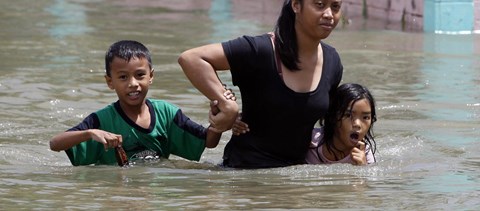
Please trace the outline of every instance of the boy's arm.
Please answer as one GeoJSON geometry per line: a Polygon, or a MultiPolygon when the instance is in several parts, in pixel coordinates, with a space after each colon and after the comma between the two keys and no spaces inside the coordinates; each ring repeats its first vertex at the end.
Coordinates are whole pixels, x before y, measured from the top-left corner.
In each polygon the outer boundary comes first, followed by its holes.
{"type": "Polygon", "coordinates": [[[215,148],[218,144],[221,138],[222,134],[222,133],[210,126],[207,128],[207,132],[205,146],[208,148],[215,148]]]}
{"type": "Polygon", "coordinates": [[[50,149],[54,151],[59,151],[66,150],[82,142],[87,140],[91,137],[88,133],[88,129],[83,131],[68,131],[55,135],[50,141],[50,149]]]}
{"type": "Polygon", "coordinates": [[[59,134],[53,137],[50,142],[50,149],[54,151],[60,151],[69,149],[78,144],[85,141],[92,139],[104,145],[105,149],[114,147],[118,146],[122,144],[122,139],[121,135],[115,134],[105,131],[97,129],[87,129],[89,130],[73,131],[67,131],[59,134]]]}
{"type": "MultiPolygon", "coordinates": [[[[206,137],[205,146],[208,148],[215,148],[218,144],[221,138],[223,131],[217,129],[211,125],[207,128],[207,133],[206,137]]],[[[211,121],[212,117],[218,114],[220,111],[218,107],[218,101],[216,100],[210,102],[209,120],[211,121]]]]}
{"type": "MultiPolygon", "coordinates": [[[[213,126],[212,124],[214,116],[218,114],[221,111],[218,107],[218,100],[214,100],[210,102],[209,120],[211,124],[210,125],[207,129],[207,133],[205,145],[208,148],[215,148],[218,144],[221,138],[221,136],[224,131],[218,129],[213,126]]],[[[224,84],[226,90],[223,94],[224,98],[231,101],[236,101],[236,99],[235,95],[231,89],[227,89],[225,85],[224,84]]]]}

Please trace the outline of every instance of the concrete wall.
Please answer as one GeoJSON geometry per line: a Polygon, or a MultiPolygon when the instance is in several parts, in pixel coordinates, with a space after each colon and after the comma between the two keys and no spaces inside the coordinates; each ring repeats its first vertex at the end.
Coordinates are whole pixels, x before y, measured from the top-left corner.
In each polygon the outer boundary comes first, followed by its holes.
{"type": "Polygon", "coordinates": [[[343,0],[344,16],[349,20],[352,25],[358,24],[358,22],[362,22],[362,18],[369,20],[364,22],[368,25],[363,25],[363,27],[374,28],[380,28],[411,31],[421,31],[423,28],[423,0],[343,0]]]}
{"type": "Polygon", "coordinates": [[[458,31],[472,31],[480,32],[480,0],[386,0],[343,0],[344,15],[349,25],[354,28],[378,28],[411,31],[421,31],[426,30],[437,31],[437,29],[449,31],[450,27],[454,32],[462,23],[465,27],[458,31]]]}
{"type": "Polygon", "coordinates": [[[474,30],[476,30],[479,34],[480,32],[480,0],[474,0],[474,13],[475,17],[474,24],[474,30]]]}

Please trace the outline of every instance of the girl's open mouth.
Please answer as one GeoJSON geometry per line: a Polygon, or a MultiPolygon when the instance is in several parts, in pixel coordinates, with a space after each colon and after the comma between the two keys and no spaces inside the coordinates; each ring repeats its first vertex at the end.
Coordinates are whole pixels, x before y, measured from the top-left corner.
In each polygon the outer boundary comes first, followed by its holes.
{"type": "Polygon", "coordinates": [[[359,133],[355,132],[352,132],[350,135],[351,140],[354,141],[358,141],[359,139],[359,133]]]}

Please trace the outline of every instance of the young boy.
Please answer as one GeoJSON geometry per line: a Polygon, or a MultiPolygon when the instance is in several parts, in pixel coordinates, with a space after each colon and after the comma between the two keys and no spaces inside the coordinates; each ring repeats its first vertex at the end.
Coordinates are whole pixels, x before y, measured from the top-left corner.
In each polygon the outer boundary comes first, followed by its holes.
{"type": "MultiPolygon", "coordinates": [[[[152,156],[167,157],[172,154],[191,160],[199,161],[205,147],[212,148],[216,147],[221,137],[222,132],[211,126],[206,128],[190,120],[179,108],[165,101],[146,98],[149,86],[152,82],[154,77],[150,52],[143,44],[135,41],[124,40],[112,44],[106,53],[105,60],[106,73],[105,77],[108,87],[116,92],[119,100],[91,114],[76,126],[53,137],[50,143],[50,149],[54,151],[65,150],[73,166],[96,164],[117,164],[114,147],[122,146],[128,158],[133,160],[152,156]]],[[[211,104],[211,109],[215,108],[215,104],[211,104]]]]}

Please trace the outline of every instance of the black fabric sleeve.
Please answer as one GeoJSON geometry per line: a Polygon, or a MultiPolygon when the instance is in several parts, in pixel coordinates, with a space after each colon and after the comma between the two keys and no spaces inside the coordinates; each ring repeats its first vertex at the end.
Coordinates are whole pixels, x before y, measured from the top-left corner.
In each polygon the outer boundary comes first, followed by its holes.
{"type": "Polygon", "coordinates": [[[82,122],[75,126],[67,130],[68,131],[80,131],[90,129],[98,129],[100,125],[98,117],[95,113],[91,113],[90,115],[85,118],[82,122]]]}
{"type": "Polygon", "coordinates": [[[335,90],[339,85],[342,79],[343,75],[343,65],[342,65],[340,57],[337,51],[333,51],[335,52],[334,56],[336,57],[336,61],[337,61],[336,67],[338,70],[337,72],[336,70],[336,75],[335,82],[336,82],[335,86],[335,90]]]}
{"type": "Polygon", "coordinates": [[[236,39],[224,42],[222,44],[223,49],[229,63],[232,76],[232,83],[236,86],[241,86],[242,84],[252,82],[248,79],[252,77],[258,76],[259,69],[265,69],[269,65],[271,65],[271,60],[272,48],[270,39],[268,35],[264,34],[259,36],[251,37],[253,36],[243,36],[236,39]]]}
{"type": "Polygon", "coordinates": [[[202,139],[206,139],[207,131],[207,129],[201,125],[193,121],[182,112],[181,109],[178,109],[173,121],[180,128],[192,134],[197,137],[202,139]]]}
{"type": "Polygon", "coordinates": [[[244,81],[242,75],[242,71],[248,71],[250,66],[249,62],[251,62],[250,53],[252,49],[249,39],[245,36],[232,40],[222,43],[224,50],[226,56],[229,63],[230,69],[232,76],[232,81],[233,85],[237,86],[241,85],[241,82],[244,81]]]}
{"type": "MultiPolygon", "coordinates": [[[[331,57],[331,61],[333,61],[333,65],[334,70],[331,87],[329,93],[330,98],[334,97],[334,94],[336,90],[341,82],[343,75],[343,65],[342,65],[340,57],[337,51],[332,47],[330,47],[331,53],[330,52],[331,57]]],[[[331,102],[334,99],[330,99],[331,102]]]]}
{"type": "Polygon", "coordinates": [[[343,75],[343,66],[339,55],[335,48],[329,45],[322,42],[322,44],[324,51],[324,55],[326,55],[325,59],[329,61],[328,66],[331,71],[332,71],[329,75],[330,80],[328,81],[331,81],[330,85],[331,85],[329,93],[331,97],[339,85],[342,79],[343,75]]]}

